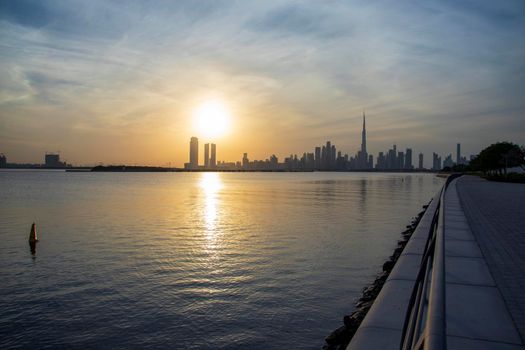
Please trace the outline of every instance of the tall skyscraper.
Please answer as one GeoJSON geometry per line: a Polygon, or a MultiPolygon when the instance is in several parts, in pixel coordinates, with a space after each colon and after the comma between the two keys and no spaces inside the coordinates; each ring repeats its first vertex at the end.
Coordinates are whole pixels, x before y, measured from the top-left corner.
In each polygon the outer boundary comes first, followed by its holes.
{"type": "Polygon", "coordinates": [[[405,160],[404,169],[411,169],[413,168],[412,163],[412,150],[411,148],[407,148],[405,154],[405,160]]]}
{"type": "Polygon", "coordinates": [[[244,170],[247,170],[249,166],[249,160],[246,152],[245,154],[244,152],[242,162],[242,166],[244,170]]]}
{"type": "Polygon", "coordinates": [[[424,159],[422,158],[424,157],[422,152],[421,154],[420,152],[419,157],[419,164],[418,169],[422,170],[424,168],[423,163],[424,159]]]}
{"type": "Polygon", "coordinates": [[[404,162],[405,156],[404,152],[400,151],[397,156],[397,163],[396,169],[402,169],[404,168],[405,160],[404,162]]]}
{"type": "Polygon", "coordinates": [[[383,152],[379,152],[377,159],[376,168],[377,169],[387,169],[386,158],[383,152]]]}
{"type": "Polygon", "coordinates": [[[460,143],[457,143],[456,158],[456,164],[459,165],[461,164],[461,147],[460,143]]]}
{"type": "Polygon", "coordinates": [[[363,110],[363,123],[362,136],[361,151],[363,154],[366,159],[367,152],[366,147],[366,124],[365,117],[365,113],[363,110]]]}
{"type": "Polygon", "coordinates": [[[198,138],[196,137],[191,137],[190,142],[190,149],[189,164],[191,169],[197,169],[198,167],[198,138]]]}
{"type": "Polygon", "coordinates": [[[437,155],[439,154],[433,153],[433,163],[432,170],[436,171],[440,171],[442,168],[442,160],[440,156],[437,155]]]}
{"type": "Polygon", "coordinates": [[[204,165],[206,169],[208,169],[210,164],[209,149],[209,143],[206,143],[204,149],[204,165]]]}
{"type": "Polygon", "coordinates": [[[315,169],[318,170],[321,168],[321,147],[315,147],[315,169]]]}
{"type": "Polygon", "coordinates": [[[361,148],[358,152],[356,156],[357,169],[366,169],[370,168],[366,145],[366,119],[364,111],[363,112],[363,120],[362,139],[361,148]]]}
{"type": "Polygon", "coordinates": [[[216,166],[216,144],[212,143],[211,145],[211,149],[210,166],[211,168],[215,168],[216,166]]]}
{"type": "Polygon", "coordinates": [[[331,169],[334,169],[336,165],[336,157],[337,159],[336,153],[336,149],[335,145],[332,145],[331,151],[330,166],[331,169]]]}

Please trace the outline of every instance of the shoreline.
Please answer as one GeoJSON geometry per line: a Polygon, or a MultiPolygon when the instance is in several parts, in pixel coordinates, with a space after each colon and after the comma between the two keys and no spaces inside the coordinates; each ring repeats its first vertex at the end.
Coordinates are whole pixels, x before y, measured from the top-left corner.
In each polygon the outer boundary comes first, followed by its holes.
{"type": "Polygon", "coordinates": [[[422,206],[423,210],[419,212],[416,216],[412,218],[411,222],[401,234],[401,239],[398,240],[397,245],[392,254],[383,264],[381,272],[377,274],[373,282],[362,288],[361,295],[354,303],[354,311],[349,315],[343,316],[343,325],[333,331],[325,338],[325,342],[322,348],[324,350],[345,350],[377,297],[405,247],[427,209],[431,201],[427,204],[422,206]]]}

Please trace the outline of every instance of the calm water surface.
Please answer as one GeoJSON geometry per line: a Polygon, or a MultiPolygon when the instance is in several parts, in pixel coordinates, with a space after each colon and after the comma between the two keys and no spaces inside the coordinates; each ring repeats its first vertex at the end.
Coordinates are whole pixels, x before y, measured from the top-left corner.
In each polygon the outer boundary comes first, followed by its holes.
{"type": "Polygon", "coordinates": [[[394,248],[402,230],[439,189],[441,180],[430,174],[303,173],[80,173],[26,171],[1,171],[0,176],[0,348],[24,347],[115,348],[228,349],[319,349],[328,333],[342,324],[342,316],[351,312],[353,302],[363,287],[372,280],[394,248]],[[27,240],[32,221],[37,223],[39,238],[35,255],[31,254],[27,240]]]}

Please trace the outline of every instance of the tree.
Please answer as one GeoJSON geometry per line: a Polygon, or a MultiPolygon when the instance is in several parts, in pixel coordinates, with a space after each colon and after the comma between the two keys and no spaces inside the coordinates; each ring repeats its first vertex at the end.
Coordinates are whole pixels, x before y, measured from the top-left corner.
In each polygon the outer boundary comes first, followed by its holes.
{"type": "Polygon", "coordinates": [[[500,175],[507,174],[507,168],[519,166],[525,170],[525,148],[519,146],[510,142],[498,142],[482,150],[470,163],[470,167],[474,170],[482,171],[485,173],[497,173],[500,175]]]}

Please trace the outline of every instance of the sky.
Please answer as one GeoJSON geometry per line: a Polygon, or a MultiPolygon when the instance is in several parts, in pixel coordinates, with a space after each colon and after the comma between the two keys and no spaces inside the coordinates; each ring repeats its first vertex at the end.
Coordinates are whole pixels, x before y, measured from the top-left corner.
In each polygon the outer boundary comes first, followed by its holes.
{"type": "Polygon", "coordinates": [[[42,163],[45,152],[60,151],[61,158],[73,164],[130,164],[182,166],[189,158],[189,137],[198,136],[201,142],[216,142],[219,160],[238,161],[246,151],[250,159],[265,159],[275,153],[280,159],[292,153],[313,152],[313,148],[330,140],[344,153],[355,154],[360,146],[363,109],[367,116],[368,152],[376,155],[396,144],[399,149],[412,148],[414,153],[424,152],[427,167],[434,151],[444,155],[455,152],[456,143],[461,141],[463,155],[475,154],[492,143],[505,140],[525,145],[525,2],[521,0],[493,1],[442,0],[438,1],[240,1],[184,1],[54,1],[0,0],[0,150],[10,162],[42,163]],[[202,136],[194,126],[194,110],[210,99],[222,101],[231,112],[231,130],[225,135],[211,139],[202,136]]]}

